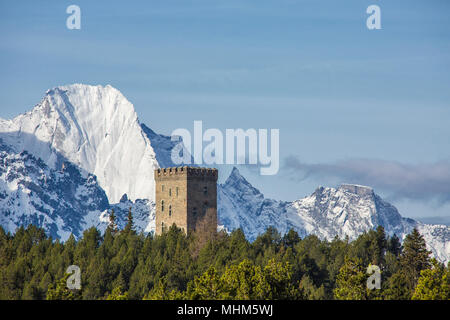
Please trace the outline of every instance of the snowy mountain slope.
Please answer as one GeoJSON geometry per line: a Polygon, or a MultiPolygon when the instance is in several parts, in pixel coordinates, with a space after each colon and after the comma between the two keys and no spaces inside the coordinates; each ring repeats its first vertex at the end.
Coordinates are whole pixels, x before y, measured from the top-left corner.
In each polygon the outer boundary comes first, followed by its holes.
{"type": "Polygon", "coordinates": [[[419,232],[424,238],[427,244],[427,248],[431,251],[433,256],[438,260],[442,262],[446,263],[450,262],[450,227],[443,225],[433,225],[416,222],[416,226],[419,232]]]}
{"type": "MultiPolygon", "coordinates": [[[[148,182],[153,180],[153,170],[159,167],[153,147],[147,135],[142,128],[132,104],[117,90],[110,86],[91,86],[79,84],[58,87],[48,91],[43,99],[33,110],[8,121],[4,120],[0,121],[0,132],[6,133],[5,142],[15,147],[19,152],[25,150],[41,159],[55,170],[60,165],[57,153],[89,173],[96,174],[100,186],[104,189],[110,202],[118,202],[123,194],[127,193],[131,200],[140,198],[153,200],[154,196],[154,184],[148,182]],[[37,146],[33,143],[36,139],[42,142],[37,146]],[[31,135],[35,139],[28,139],[31,135]]],[[[170,165],[169,161],[164,161],[164,165],[170,165]]]]}
{"type": "Polygon", "coordinates": [[[120,230],[124,228],[127,223],[129,209],[131,209],[133,220],[134,230],[138,233],[147,233],[155,231],[155,207],[154,203],[146,199],[136,199],[134,202],[128,199],[126,195],[124,195],[119,203],[110,205],[107,210],[105,210],[99,214],[97,212],[93,212],[84,218],[86,225],[95,227],[103,234],[110,221],[109,218],[111,210],[114,210],[117,225],[120,230]]]}
{"type": "Polygon", "coordinates": [[[291,228],[296,229],[302,236],[306,235],[303,229],[303,221],[298,217],[290,214],[288,208],[290,203],[268,199],[265,199],[263,194],[249,183],[245,178],[241,176],[237,168],[234,168],[225,183],[218,186],[218,214],[219,224],[223,225],[230,231],[237,228],[241,228],[249,240],[253,240],[270,226],[276,227],[278,231],[285,233],[291,228]]]}
{"type": "Polygon", "coordinates": [[[218,209],[219,223],[224,225],[229,231],[240,227],[249,239],[253,240],[269,226],[274,226],[283,234],[293,227],[302,237],[312,233],[323,239],[331,240],[336,236],[343,238],[347,236],[352,240],[364,232],[375,228],[379,225],[383,226],[387,234],[391,235],[396,234],[402,240],[415,226],[425,238],[428,248],[432,252],[433,256],[444,262],[450,261],[450,227],[439,225],[427,225],[401,216],[395,207],[381,199],[370,187],[343,184],[338,189],[318,187],[312,195],[292,202],[285,202],[267,199],[256,189],[234,168],[228,180],[218,188],[218,209]]]}
{"type": "Polygon", "coordinates": [[[84,221],[85,214],[98,214],[109,207],[105,193],[97,184],[96,177],[90,174],[84,177],[78,168],[69,162],[64,162],[59,170],[50,169],[44,162],[25,151],[17,153],[0,140],[0,223],[7,231],[14,232],[19,226],[33,224],[43,227],[53,238],[67,239],[71,232],[78,237],[87,226],[84,221]]]}
{"type": "Polygon", "coordinates": [[[318,187],[311,196],[295,201],[290,206],[290,212],[301,217],[304,222],[304,226],[308,234],[313,233],[323,238],[330,239],[334,238],[336,235],[342,238],[347,236],[351,239],[355,239],[359,235],[365,231],[376,228],[379,225],[383,226],[388,234],[394,234],[401,235],[409,231],[410,222],[402,218],[395,207],[384,201],[374,193],[372,189],[368,187],[352,185],[341,185],[338,189],[318,187]]]}
{"type": "Polygon", "coordinates": [[[134,203],[124,195],[119,203],[110,205],[104,191],[98,184],[95,176],[91,174],[84,177],[80,168],[67,161],[62,162],[61,168],[57,170],[48,167],[44,162],[25,151],[17,153],[0,138],[0,225],[8,232],[14,233],[18,227],[33,224],[44,228],[50,236],[64,241],[73,233],[76,238],[80,237],[83,231],[93,226],[103,232],[108,224],[109,220],[109,213],[114,209],[119,227],[123,228],[127,221],[128,211],[131,207],[135,226],[137,232],[149,232],[154,229],[154,204],[148,200],[137,199],[134,203]]]}
{"type": "Polygon", "coordinates": [[[158,165],[162,168],[171,167],[175,166],[171,159],[171,155],[172,149],[179,143],[177,142],[171,141],[171,137],[157,134],[149,128],[144,124],[141,125],[143,131],[149,140],[154,151],[155,151],[155,155],[158,165]]]}

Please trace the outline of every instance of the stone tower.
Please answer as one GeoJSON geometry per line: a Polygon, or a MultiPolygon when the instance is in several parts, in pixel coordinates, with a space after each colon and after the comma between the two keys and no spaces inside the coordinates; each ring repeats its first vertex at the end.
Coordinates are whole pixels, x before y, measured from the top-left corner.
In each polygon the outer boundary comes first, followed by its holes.
{"type": "Polygon", "coordinates": [[[156,208],[156,234],[159,235],[170,228],[174,223],[186,233],[193,231],[210,232],[216,232],[217,228],[217,189],[218,169],[207,168],[189,167],[185,166],[179,167],[156,169],[154,175],[156,184],[155,188],[156,208]]]}

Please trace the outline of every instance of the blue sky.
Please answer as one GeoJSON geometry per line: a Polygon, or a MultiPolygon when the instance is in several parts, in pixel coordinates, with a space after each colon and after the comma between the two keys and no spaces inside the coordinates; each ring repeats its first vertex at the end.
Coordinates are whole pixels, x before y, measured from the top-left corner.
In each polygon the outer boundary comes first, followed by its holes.
{"type": "MultiPolygon", "coordinates": [[[[111,84],[122,92],[135,106],[141,121],[159,133],[169,134],[176,128],[193,129],[193,120],[202,120],[205,128],[280,128],[281,171],[275,176],[261,176],[243,166],[241,172],[268,197],[291,201],[312,193],[318,185],[336,186],[343,182],[368,184],[398,207],[403,216],[450,219],[450,136],[450,2],[446,0],[341,0],[186,0],[136,1],[6,1],[0,0],[0,118],[11,118],[34,107],[49,88],[69,83],[111,84]],[[381,7],[382,30],[369,31],[366,27],[366,8],[374,3],[381,7]],[[81,7],[81,30],[68,30],[66,8],[73,3],[81,7]]],[[[221,177],[225,178],[231,168],[222,168],[221,177]]]]}

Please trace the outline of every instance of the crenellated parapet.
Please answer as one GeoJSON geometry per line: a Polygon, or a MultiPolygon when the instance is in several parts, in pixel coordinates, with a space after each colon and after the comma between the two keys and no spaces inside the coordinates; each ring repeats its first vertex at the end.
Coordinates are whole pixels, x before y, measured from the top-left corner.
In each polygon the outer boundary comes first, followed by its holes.
{"type": "Polygon", "coordinates": [[[193,167],[184,166],[180,167],[175,167],[161,168],[155,169],[155,179],[160,178],[168,178],[172,176],[174,177],[179,176],[188,177],[198,177],[211,178],[217,180],[218,176],[218,170],[214,168],[193,167]]]}

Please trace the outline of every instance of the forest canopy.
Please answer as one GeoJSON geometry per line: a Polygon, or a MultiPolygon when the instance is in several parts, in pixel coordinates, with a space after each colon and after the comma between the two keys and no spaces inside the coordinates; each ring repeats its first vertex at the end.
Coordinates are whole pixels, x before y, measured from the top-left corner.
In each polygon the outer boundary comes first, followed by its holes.
{"type": "Polygon", "coordinates": [[[448,267],[431,258],[423,237],[414,229],[404,240],[402,246],[397,236],[388,237],[382,227],[366,232],[351,242],[347,239],[322,240],[313,234],[302,239],[292,229],[282,237],[274,228],[269,228],[252,243],[247,241],[242,231],[238,229],[230,233],[220,232],[205,240],[204,235],[195,233],[187,235],[175,226],[160,236],[135,234],[130,216],[128,225],[121,231],[116,226],[108,227],[103,235],[95,228],[87,229],[77,241],[72,235],[64,244],[47,236],[43,230],[32,225],[19,228],[13,236],[0,227],[0,299],[87,299],[116,300],[139,299],[297,299],[441,299],[450,300],[450,273],[448,267]],[[66,283],[69,276],[66,271],[70,265],[78,265],[81,271],[81,290],[68,289],[66,283]],[[367,286],[369,264],[379,266],[381,273],[381,288],[369,290],[367,286]]]}

